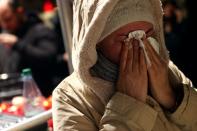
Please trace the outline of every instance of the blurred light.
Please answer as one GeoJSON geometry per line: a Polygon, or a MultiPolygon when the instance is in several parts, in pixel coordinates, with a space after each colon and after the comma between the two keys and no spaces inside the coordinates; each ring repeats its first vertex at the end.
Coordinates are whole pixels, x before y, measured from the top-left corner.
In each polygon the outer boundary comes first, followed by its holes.
{"type": "Polygon", "coordinates": [[[49,102],[48,101],[44,101],[43,104],[43,106],[48,107],[49,106],[49,102]]]}
{"type": "Polygon", "coordinates": [[[8,78],[8,74],[1,74],[0,77],[0,79],[5,80],[8,78]]]}
{"type": "Polygon", "coordinates": [[[43,6],[44,13],[45,12],[49,12],[54,10],[54,6],[51,0],[46,0],[43,6]]]}
{"type": "Polygon", "coordinates": [[[4,104],[1,104],[0,108],[2,111],[7,110],[8,106],[7,105],[3,103],[4,104]]]}
{"type": "Polygon", "coordinates": [[[8,110],[10,112],[16,112],[18,109],[19,108],[15,106],[11,106],[8,110]]]}

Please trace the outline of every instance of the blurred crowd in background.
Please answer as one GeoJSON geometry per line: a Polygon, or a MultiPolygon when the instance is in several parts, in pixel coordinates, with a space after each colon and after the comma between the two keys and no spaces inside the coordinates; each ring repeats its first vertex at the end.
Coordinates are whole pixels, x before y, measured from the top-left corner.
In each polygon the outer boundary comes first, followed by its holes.
{"type": "MultiPolygon", "coordinates": [[[[61,31],[59,16],[58,15],[55,0],[7,0],[12,1],[10,13],[8,10],[1,6],[6,0],[0,0],[0,70],[0,74],[5,73],[12,73],[21,72],[21,70],[28,67],[32,69],[33,76],[45,97],[51,95],[52,91],[62,79],[68,75],[67,61],[68,57],[65,48],[61,31]],[[14,24],[11,22],[17,22],[14,24]]],[[[194,7],[191,0],[162,0],[164,12],[164,29],[167,46],[171,59],[193,82],[195,86],[197,83],[197,71],[195,59],[195,54],[196,50],[195,45],[195,39],[196,23],[194,19],[194,7]]]]}
{"type": "Polygon", "coordinates": [[[196,43],[196,39],[195,41],[196,36],[196,32],[197,28],[195,19],[196,15],[194,9],[196,8],[192,0],[162,0],[163,4],[164,14],[164,28],[166,44],[167,48],[168,48],[170,57],[173,62],[183,71],[185,75],[191,79],[194,85],[195,87],[197,83],[197,65],[195,61],[196,43]]]}
{"type": "Polygon", "coordinates": [[[46,97],[50,96],[54,88],[68,75],[67,60],[67,55],[65,50],[65,46],[63,42],[58,14],[56,8],[55,1],[47,0],[0,0],[0,26],[1,30],[0,37],[0,74],[4,73],[13,74],[18,73],[20,74],[23,69],[27,68],[31,68],[33,77],[44,96],[46,97]]]}

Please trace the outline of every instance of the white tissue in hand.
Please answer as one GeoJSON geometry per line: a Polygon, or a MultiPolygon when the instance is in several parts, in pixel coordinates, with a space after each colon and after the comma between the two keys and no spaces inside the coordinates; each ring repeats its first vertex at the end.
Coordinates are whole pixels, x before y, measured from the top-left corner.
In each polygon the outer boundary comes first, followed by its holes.
{"type": "Polygon", "coordinates": [[[155,39],[151,37],[147,38],[147,39],[151,45],[158,54],[160,53],[159,50],[160,52],[159,43],[155,40],[157,39],[155,39]]]}
{"type": "Polygon", "coordinates": [[[128,36],[130,40],[131,39],[134,38],[134,39],[139,40],[143,38],[144,37],[146,37],[145,31],[141,30],[137,30],[137,31],[130,32],[128,36]]]}
{"type": "MultiPolygon", "coordinates": [[[[147,65],[149,67],[151,66],[151,62],[146,51],[144,44],[142,40],[144,38],[146,38],[146,34],[145,31],[141,30],[137,30],[137,31],[130,32],[127,39],[125,40],[125,44],[130,48],[132,48],[132,44],[131,40],[134,39],[138,40],[139,41],[139,45],[143,50],[144,52],[147,65]]],[[[153,38],[152,37],[148,37],[147,39],[156,52],[159,54],[159,43],[153,38]]]]}

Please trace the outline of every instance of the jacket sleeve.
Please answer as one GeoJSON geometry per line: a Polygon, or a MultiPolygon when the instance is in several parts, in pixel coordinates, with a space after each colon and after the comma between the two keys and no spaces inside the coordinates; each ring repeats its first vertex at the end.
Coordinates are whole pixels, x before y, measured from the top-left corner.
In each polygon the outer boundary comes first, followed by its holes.
{"type": "Polygon", "coordinates": [[[171,120],[178,125],[184,129],[188,130],[192,130],[197,128],[197,94],[196,90],[193,86],[191,82],[176,66],[172,63],[170,65],[171,71],[172,69],[174,73],[177,77],[179,82],[182,86],[178,86],[182,88],[183,88],[183,97],[182,101],[179,106],[175,112],[171,114],[169,113],[168,115],[171,120]]]}
{"type": "Polygon", "coordinates": [[[182,129],[188,130],[192,130],[192,128],[197,128],[197,93],[194,88],[191,87],[187,85],[183,85],[184,91],[184,95],[183,99],[181,103],[175,112],[171,114],[169,114],[170,119],[180,127],[182,127],[182,129]]]}
{"type": "Polygon", "coordinates": [[[59,88],[56,88],[53,92],[52,98],[53,107],[52,105],[53,115],[53,123],[54,131],[97,131],[97,129],[93,121],[87,112],[89,111],[84,107],[84,104],[73,91],[70,91],[59,88]]]}
{"type": "Polygon", "coordinates": [[[133,98],[128,96],[121,93],[116,93],[111,99],[107,105],[106,108],[105,112],[101,120],[100,126],[101,130],[102,131],[151,131],[153,128],[154,127],[157,116],[157,112],[147,105],[133,98]]]}
{"type": "Polygon", "coordinates": [[[65,91],[60,88],[56,88],[53,93],[53,114],[54,130],[57,131],[62,131],[66,130],[73,131],[77,130],[80,131],[151,131],[155,123],[157,115],[157,112],[155,111],[150,107],[134,99],[120,93],[116,93],[111,99],[107,105],[103,116],[100,116],[101,119],[100,122],[98,120],[98,127],[97,125],[92,117],[91,113],[88,112],[89,109],[87,109],[84,103],[74,94],[69,91],[65,91]],[[148,125],[147,123],[148,120],[148,125]]]}

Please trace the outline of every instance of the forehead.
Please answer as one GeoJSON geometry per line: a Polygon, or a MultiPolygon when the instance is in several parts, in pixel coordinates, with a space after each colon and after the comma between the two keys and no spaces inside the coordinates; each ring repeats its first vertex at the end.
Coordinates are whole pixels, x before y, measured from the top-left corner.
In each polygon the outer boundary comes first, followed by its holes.
{"type": "MultiPolygon", "coordinates": [[[[0,18],[8,17],[9,16],[13,14],[13,12],[9,5],[8,4],[4,4],[4,5],[0,5],[0,18]]],[[[1,1],[0,3],[1,4],[1,1]]]]}
{"type": "Polygon", "coordinates": [[[114,33],[119,34],[126,35],[131,32],[137,30],[144,30],[145,32],[153,28],[153,24],[150,23],[145,21],[135,21],[137,22],[133,22],[123,26],[116,30],[114,33]]]}

